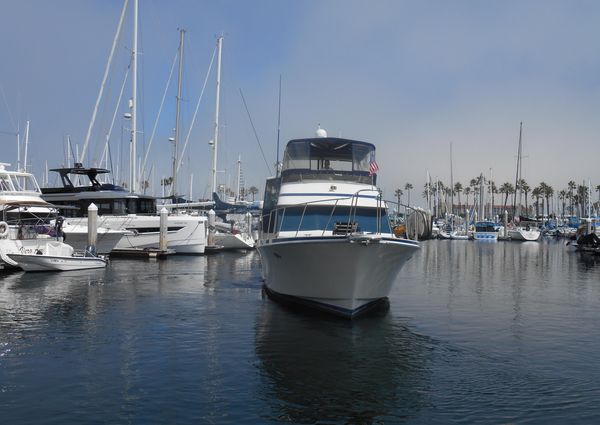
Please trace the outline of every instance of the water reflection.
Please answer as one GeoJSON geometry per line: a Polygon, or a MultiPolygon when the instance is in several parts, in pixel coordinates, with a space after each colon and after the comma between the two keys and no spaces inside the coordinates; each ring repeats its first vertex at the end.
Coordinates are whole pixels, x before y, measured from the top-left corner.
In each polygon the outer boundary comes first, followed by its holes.
{"type": "Polygon", "coordinates": [[[265,301],[257,321],[255,347],[264,383],[259,385],[260,397],[271,406],[271,412],[266,414],[269,420],[304,423],[317,423],[329,421],[365,424],[382,421],[397,421],[414,415],[427,403],[428,375],[426,369],[431,343],[424,338],[412,333],[389,314],[382,317],[367,317],[353,323],[323,316],[315,317],[314,313],[293,311],[272,302],[265,301]]]}

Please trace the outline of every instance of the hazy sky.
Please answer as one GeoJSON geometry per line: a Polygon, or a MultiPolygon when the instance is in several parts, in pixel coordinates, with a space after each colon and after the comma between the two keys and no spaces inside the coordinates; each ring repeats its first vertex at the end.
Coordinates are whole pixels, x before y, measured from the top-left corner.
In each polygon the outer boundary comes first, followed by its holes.
{"type": "MultiPolygon", "coordinates": [[[[242,156],[246,185],[262,188],[269,174],[239,94],[242,89],[270,167],[275,161],[279,75],[283,75],[281,141],[312,136],[319,122],[332,135],[373,142],[378,148],[379,180],[389,199],[395,189],[410,181],[420,193],[428,173],[447,182],[450,178],[449,145],[453,143],[454,179],[465,184],[476,175],[492,173],[497,185],[514,179],[520,120],[524,123],[524,176],[532,187],[543,180],[560,191],[571,178],[579,183],[586,178],[599,185],[598,167],[600,149],[600,1],[410,1],[284,0],[244,1],[140,0],[140,136],[139,155],[149,139],[179,40],[178,27],[187,29],[184,67],[182,133],[186,135],[218,35],[224,33],[221,121],[223,125],[219,161],[219,182],[234,185],[236,157],[242,156]]],[[[123,4],[120,0],[3,0],[0,21],[0,133],[3,162],[16,163],[16,129],[31,120],[29,162],[41,182],[45,161],[53,168],[64,163],[67,133],[81,150],[123,4]]],[[[195,198],[209,195],[208,189],[215,88],[212,73],[184,161],[179,192],[186,192],[193,172],[195,198]]],[[[131,41],[132,18],[129,11],[87,160],[98,161],[126,69],[131,41]]],[[[171,85],[150,156],[155,180],[170,175],[172,146],[168,140],[175,122],[175,77],[171,85]]],[[[123,179],[127,178],[128,123],[121,118],[127,107],[123,100],[111,139],[112,158],[123,179]]],[[[127,82],[125,100],[132,94],[127,82]]]]}

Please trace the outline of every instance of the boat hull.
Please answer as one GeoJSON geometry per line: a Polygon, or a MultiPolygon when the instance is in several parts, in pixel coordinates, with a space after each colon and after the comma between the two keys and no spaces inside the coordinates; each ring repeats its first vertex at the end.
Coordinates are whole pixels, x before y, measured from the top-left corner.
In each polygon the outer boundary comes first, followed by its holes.
{"type": "Polygon", "coordinates": [[[64,271],[103,268],[106,266],[106,260],[96,257],[77,257],[23,254],[7,254],[11,259],[16,262],[19,267],[26,271],[64,271]]]}
{"type": "Polygon", "coordinates": [[[214,236],[215,245],[220,246],[224,249],[232,250],[241,249],[239,250],[249,249],[253,249],[255,245],[254,240],[249,236],[241,234],[224,233],[220,232],[216,232],[214,236]]]}
{"type": "MultiPolygon", "coordinates": [[[[143,249],[158,249],[160,236],[160,217],[152,215],[146,216],[139,215],[117,216],[106,215],[98,217],[98,226],[114,230],[129,231],[122,236],[113,249],[117,251],[137,251],[143,249]]],[[[207,219],[203,217],[183,216],[168,216],[168,229],[175,229],[167,231],[168,248],[179,254],[203,254],[206,246],[206,225],[207,219]]],[[[68,222],[77,225],[87,225],[87,218],[69,218],[68,222]]]]}
{"type": "Polygon", "coordinates": [[[343,236],[326,237],[290,238],[261,241],[257,246],[262,262],[267,293],[297,299],[302,302],[346,317],[355,317],[375,302],[387,298],[402,266],[418,249],[418,243],[412,241],[389,238],[355,238],[343,236]]]}
{"type": "Polygon", "coordinates": [[[521,229],[512,229],[508,231],[508,235],[511,240],[518,241],[537,241],[540,239],[541,233],[540,231],[535,229],[531,230],[521,229]]]}
{"type": "MultiPolygon", "coordinates": [[[[118,244],[127,232],[105,229],[100,228],[97,234],[96,243],[96,252],[100,254],[109,254],[118,244]]],[[[63,230],[65,236],[64,240],[73,247],[75,251],[84,251],[88,245],[88,236],[87,227],[79,226],[66,226],[63,230]]]]}
{"type": "Polygon", "coordinates": [[[473,238],[474,240],[485,241],[497,241],[498,239],[498,232],[474,232],[473,234],[473,238]]]}

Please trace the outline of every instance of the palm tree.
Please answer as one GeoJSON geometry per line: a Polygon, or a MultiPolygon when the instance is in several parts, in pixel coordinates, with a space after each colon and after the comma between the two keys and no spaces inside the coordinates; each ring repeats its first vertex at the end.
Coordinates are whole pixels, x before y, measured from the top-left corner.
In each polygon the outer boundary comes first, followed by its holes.
{"type": "Polygon", "coordinates": [[[536,220],[539,215],[539,199],[542,195],[542,191],[539,186],[537,187],[536,187],[531,191],[531,195],[535,200],[536,220]]]}
{"type": "Polygon", "coordinates": [[[573,215],[573,205],[574,195],[574,191],[576,188],[577,187],[575,182],[573,181],[569,181],[567,185],[569,191],[570,209],[570,214],[573,215]]]}
{"type": "Polygon", "coordinates": [[[254,203],[255,197],[255,195],[259,193],[259,189],[254,186],[252,186],[248,189],[249,191],[249,192],[252,196],[252,200],[254,203]]]}
{"type": "MultiPolygon", "coordinates": [[[[461,208],[461,206],[460,194],[463,190],[462,184],[459,182],[458,182],[454,184],[454,191],[458,196],[458,200],[459,212],[461,208]]],[[[600,191],[599,192],[600,194],[600,191]]]]}
{"type": "Polygon", "coordinates": [[[548,219],[550,219],[551,212],[550,211],[549,199],[553,196],[554,192],[554,189],[549,185],[543,182],[544,186],[544,190],[543,194],[546,199],[546,207],[548,219]]]}
{"type": "Polygon", "coordinates": [[[600,185],[598,185],[595,187],[595,191],[599,192],[598,193],[598,197],[600,202],[600,185]]]}
{"type": "Polygon", "coordinates": [[[524,179],[521,179],[519,184],[520,184],[521,191],[525,194],[525,211],[527,216],[529,215],[528,202],[528,195],[531,190],[530,186],[527,183],[524,179]]]}
{"type": "Polygon", "coordinates": [[[413,185],[410,183],[406,183],[404,188],[407,192],[407,196],[408,200],[407,202],[410,207],[410,190],[413,189],[413,185]]]}
{"type": "Polygon", "coordinates": [[[466,202],[466,208],[469,208],[469,196],[471,193],[472,192],[470,187],[468,185],[465,189],[464,187],[464,193],[466,196],[467,197],[466,202]]]}
{"type": "Polygon", "coordinates": [[[580,185],[578,186],[577,187],[577,192],[576,196],[579,203],[580,211],[579,215],[581,216],[585,215],[585,206],[587,203],[589,198],[588,195],[588,188],[584,185],[580,185]]]}
{"type": "Polygon", "coordinates": [[[562,217],[564,217],[565,204],[565,200],[567,197],[567,193],[565,190],[561,190],[558,194],[559,200],[561,200],[562,208],[562,217]]]}
{"type": "Polygon", "coordinates": [[[401,198],[403,196],[403,192],[402,190],[398,188],[394,192],[397,199],[397,207],[398,207],[397,212],[399,215],[400,210],[401,198]]]}
{"type": "Polygon", "coordinates": [[[505,198],[504,199],[503,207],[504,205],[504,210],[507,210],[507,201],[510,194],[514,193],[514,188],[511,183],[507,182],[504,182],[498,190],[499,193],[504,194],[505,198]]]}

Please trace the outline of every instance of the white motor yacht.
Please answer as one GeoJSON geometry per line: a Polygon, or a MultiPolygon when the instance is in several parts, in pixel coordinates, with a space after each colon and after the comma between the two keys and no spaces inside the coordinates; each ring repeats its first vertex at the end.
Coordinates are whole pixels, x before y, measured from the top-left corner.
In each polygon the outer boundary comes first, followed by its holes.
{"type": "Polygon", "coordinates": [[[375,146],[369,143],[337,138],[320,137],[290,141],[286,148],[280,177],[269,179],[266,185],[260,236],[256,246],[262,261],[265,291],[274,299],[298,302],[347,317],[354,317],[387,298],[402,266],[419,248],[418,242],[397,237],[393,233],[388,219],[386,205],[376,184],[375,146]]]}
{"type": "MultiPolygon", "coordinates": [[[[59,225],[51,221],[56,214],[55,208],[41,198],[40,188],[34,176],[24,171],[12,171],[5,168],[11,164],[0,163],[0,268],[9,267],[21,267],[19,260],[29,256],[36,256],[48,258],[48,255],[57,255],[69,258],[74,252],[74,247],[63,242],[63,234],[59,225]],[[24,257],[19,259],[10,255],[24,257]]],[[[92,260],[86,260],[87,264],[91,264],[92,260]]],[[[77,267],[72,262],[71,267],[77,267]]],[[[119,233],[119,238],[123,235],[119,233]]]]}
{"type": "MultiPolygon", "coordinates": [[[[160,217],[156,211],[156,201],[154,197],[131,192],[110,183],[101,183],[98,179],[98,175],[107,174],[110,170],[99,168],[85,168],[79,163],[75,167],[54,169],[60,176],[63,187],[43,188],[42,193],[43,198],[54,205],[74,206],[79,208],[65,210],[66,224],[73,226],[84,225],[87,221],[86,215],[88,206],[93,202],[98,208],[98,226],[114,230],[127,231],[114,250],[125,251],[132,251],[159,247],[160,217]],[[88,180],[86,184],[75,184],[80,177],[88,180]],[[76,179],[70,177],[75,175],[76,179]]],[[[180,254],[203,254],[206,246],[207,217],[196,215],[169,215],[168,220],[168,248],[180,254]]]]}

